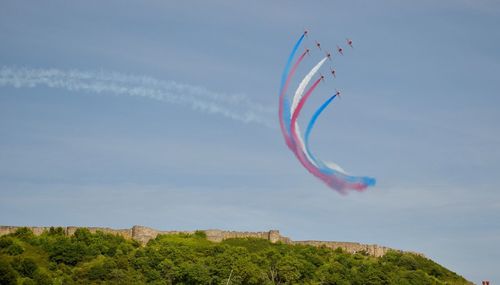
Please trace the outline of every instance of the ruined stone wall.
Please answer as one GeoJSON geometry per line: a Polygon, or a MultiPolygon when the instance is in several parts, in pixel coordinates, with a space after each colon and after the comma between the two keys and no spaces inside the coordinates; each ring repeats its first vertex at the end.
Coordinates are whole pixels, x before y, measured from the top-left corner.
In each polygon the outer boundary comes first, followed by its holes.
{"type": "MultiPolygon", "coordinates": [[[[87,229],[92,233],[96,233],[98,231],[110,234],[119,235],[127,239],[131,239],[132,237],[132,230],[130,229],[116,229],[97,227],[84,227],[87,229]]],[[[78,228],[82,228],[80,227],[70,226],[65,228],[66,235],[70,236],[74,235],[74,234],[78,228]]]]}
{"type": "MultiPolygon", "coordinates": [[[[130,229],[116,229],[97,227],[86,227],[90,232],[94,233],[98,231],[122,236],[128,239],[133,239],[145,245],[150,240],[155,238],[160,234],[194,234],[196,231],[160,231],[148,227],[135,225],[130,229]]],[[[259,232],[248,232],[226,231],[214,229],[215,230],[204,230],[207,236],[207,239],[214,242],[220,242],[227,239],[234,238],[257,238],[269,240],[276,243],[284,238],[279,235],[279,231],[259,232]]],[[[0,236],[12,233],[22,227],[11,226],[0,226],[0,236]]],[[[34,235],[39,235],[51,228],[49,227],[26,227],[33,231],[34,235]]],[[[73,235],[77,229],[82,227],[69,226],[63,228],[66,234],[69,236],[73,235]]]]}
{"type": "Polygon", "coordinates": [[[344,242],[322,241],[293,241],[292,244],[303,245],[309,245],[319,247],[324,246],[328,248],[335,249],[340,248],[345,251],[349,253],[354,253],[365,252],[370,255],[378,257],[385,255],[391,249],[383,246],[363,244],[350,242],[344,242]]]}
{"type": "Polygon", "coordinates": [[[137,226],[132,226],[132,238],[142,244],[146,244],[149,240],[156,238],[157,235],[162,234],[181,234],[179,233],[188,234],[193,234],[196,232],[194,231],[159,231],[148,227],[135,225],[137,226]]]}
{"type": "MultiPolygon", "coordinates": [[[[0,236],[9,234],[13,233],[18,229],[23,227],[11,226],[0,226],[0,236]]],[[[49,227],[25,227],[28,228],[36,235],[39,235],[43,233],[45,231],[47,231],[51,228],[49,227]]]]}
{"type": "MultiPolygon", "coordinates": [[[[349,242],[319,241],[293,241],[287,237],[281,236],[278,230],[272,230],[265,232],[245,232],[227,231],[212,229],[210,230],[204,230],[209,241],[216,242],[220,242],[227,239],[234,238],[256,238],[268,240],[273,243],[280,242],[287,244],[303,245],[307,245],[319,247],[324,246],[332,249],[341,248],[345,251],[351,253],[365,252],[370,255],[378,257],[382,256],[389,251],[394,249],[386,247],[372,244],[372,245],[349,242]]],[[[96,227],[86,227],[90,232],[94,233],[98,231],[111,234],[119,235],[127,239],[133,239],[145,245],[149,240],[156,238],[160,234],[194,234],[196,231],[160,231],[147,227],[135,225],[130,229],[116,229],[96,227]]],[[[0,226],[0,236],[13,233],[21,227],[11,226],[0,226]]],[[[49,227],[26,227],[32,230],[35,235],[39,235],[51,228],[49,227]]],[[[72,236],[79,227],[70,226],[63,228],[68,236],[72,236]]],[[[424,256],[418,253],[414,253],[417,254],[424,256]]]]}
{"type": "Polygon", "coordinates": [[[211,230],[206,230],[205,232],[207,236],[207,239],[216,242],[220,242],[227,239],[236,238],[250,238],[269,239],[269,232],[241,232],[233,231],[211,230]]]}
{"type": "MultiPolygon", "coordinates": [[[[291,241],[288,238],[281,236],[277,230],[273,230],[265,232],[247,232],[227,231],[215,229],[211,229],[207,230],[203,230],[207,236],[207,240],[214,242],[220,242],[227,239],[236,238],[256,238],[269,240],[274,243],[279,241],[286,242],[291,241]]],[[[154,239],[157,235],[162,234],[177,234],[181,233],[188,234],[194,234],[196,231],[160,231],[150,228],[142,226],[134,226],[132,229],[132,238],[144,244],[148,242],[150,239],[154,239]]]]}
{"type": "MultiPolygon", "coordinates": [[[[88,229],[91,233],[95,233],[99,231],[106,233],[118,235],[122,236],[127,239],[132,239],[132,229],[115,229],[99,227],[83,227],[88,229]]],[[[51,227],[28,227],[6,226],[0,226],[0,236],[8,234],[15,233],[16,230],[20,228],[27,228],[31,230],[35,235],[41,235],[44,231],[49,231],[51,227]]],[[[68,226],[70,227],[62,227],[66,235],[70,236],[74,234],[77,229],[82,227],[68,226]]],[[[57,226],[52,228],[58,228],[57,226]]]]}

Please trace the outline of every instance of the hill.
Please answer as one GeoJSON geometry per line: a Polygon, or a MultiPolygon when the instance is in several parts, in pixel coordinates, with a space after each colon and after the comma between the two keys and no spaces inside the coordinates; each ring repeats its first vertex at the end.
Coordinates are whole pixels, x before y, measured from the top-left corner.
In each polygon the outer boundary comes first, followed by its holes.
{"type": "MultiPolygon", "coordinates": [[[[323,241],[310,240],[302,241],[296,241],[281,235],[278,230],[274,230],[255,232],[228,231],[215,229],[203,230],[206,236],[207,240],[215,242],[220,242],[227,239],[238,238],[255,238],[268,240],[272,243],[280,242],[287,244],[298,244],[302,245],[323,246],[333,249],[340,248],[349,253],[365,252],[371,255],[378,257],[382,256],[390,250],[398,250],[374,244],[364,244],[353,242],[323,241]]],[[[136,225],[128,229],[118,229],[98,227],[83,227],[93,233],[100,232],[112,234],[121,236],[127,239],[132,239],[144,245],[149,241],[161,234],[165,235],[178,234],[194,234],[196,231],[172,231],[158,230],[143,226],[136,225]]],[[[21,228],[26,228],[32,231],[35,235],[39,235],[51,229],[51,227],[29,227],[7,226],[0,226],[0,236],[14,233],[21,228]]],[[[66,235],[71,236],[81,227],[70,226],[60,228],[66,235]]],[[[416,253],[422,255],[424,254],[416,253]]]]}
{"type": "Polygon", "coordinates": [[[432,261],[418,254],[390,250],[378,258],[365,252],[349,253],[339,248],[334,250],[325,246],[317,246],[283,243],[279,241],[275,243],[261,238],[230,238],[217,242],[209,241],[204,230],[191,233],[161,234],[143,244],[133,239],[128,239],[120,235],[97,231],[93,233],[87,228],[78,228],[72,235],[68,235],[63,228],[50,228],[42,233],[36,235],[28,228],[19,228],[14,232],[0,237],[0,284],[217,284],[241,284],[470,284],[467,280],[432,261]]]}

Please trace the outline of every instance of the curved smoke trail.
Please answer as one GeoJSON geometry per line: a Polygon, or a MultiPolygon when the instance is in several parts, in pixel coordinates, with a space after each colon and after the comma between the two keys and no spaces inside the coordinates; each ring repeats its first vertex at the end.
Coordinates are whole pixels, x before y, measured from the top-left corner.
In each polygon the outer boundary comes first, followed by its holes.
{"type": "Polygon", "coordinates": [[[280,127],[286,143],[289,148],[293,151],[293,146],[290,138],[289,129],[283,120],[283,110],[284,108],[286,113],[288,111],[282,106],[288,106],[289,104],[288,100],[285,100],[286,92],[290,78],[292,77],[295,72],[296,68],[305,55],[305,52],[301,58],[296,63],[289,76],[289,71],[291,63],[298,49],[302,42],[305,37],[305,32],[299,38],[295,44],[289,56],[284,70],[283,70],[279,94],[279,117],[280,127]]]}
{"type": "MultiPolygon", "coordinates": [[[[292,104],[290,108],[290,114],[294,113],[298,105],[304,94],[305,89],[314,76],[320,69],[327,59],[327,57],[325,57],[316,64],[303,79],[300,83],[292,99],[292,104]]],[[[305,146],[302,140],[302,136],[300,134],[300,127],[298,126],[298,122],[296,122],[294,128],[299,135],[297,136],[299,140],[299,144],[303,149],[305,146]]],[[[292,115],[289,115],[286,122],[288,126],[292,126],[292,123],[290,121],[292,115]]],[[[292,133],[291,129],[288,129],[289,133],[292,133]]],[[[304,149],[302,151],[307,154],[306,150],[304,149]]],[[[298,150],[293,149],[297,152],[298,150]]]]}
{"type": "Polygon", "coordinates": [[[311,131],[313,128],[318,118],[326,107],[334,100],[337,95],[335,94],[328,99],[316,110],[311,119],[309,123],[304,136],[304,140],[305,148],[309,157],[311,158],[315,165],[316,165],[321,169],[325,167],[326,167],[324,163],[316,158],[312,153],[310,150],[309,145],[309,138],[311,131]]]}
{"type": "Polygon", "coordinates": [[[290,112],[292,115],[302,97],[304,93],[304,91],[306,87],[314,76],[319,70],[328,58],[326,57],[325,57],[316,64],[303,79],[299,85],[293,97],[292,101],[292,105],[290,109],[290,112]]]}
{"type": "Polygon", "coordinates": [[[290,65],[295,55],[295,54],[303,40],[305,36],[305,34],[302,34],[302,35],[298,40],[294,46],[289,56],[284,70],[282,76],[280,88],[280,94],[281,94],[286,81],[287,76],[290,65]]]}
{"type": "Polygon", "coordinates": [[[296,155],[303,166],[313,175],[320,179],[330,187],[345,195],[347,189],[352,189],[360,191],[366,189],[368,185],[362,183],[365,181],[349,181],[337,173],[323,173],[312,161],[310,157],[308,157],[307,152],[298,131],[298,127],[297,120],[305,104],[321,80],[321,78],[314,82],[314,83],[300,100],[292,116],[291,123],[291,131],[292,137],[296,146],[296,155]]]}
{"type": "Polygon", "coordinates": [[[307,158],[307,153],[303,150],[305,150],[303,141],[300,134],[299,127],[297,120],[304,105],[306,101],[321,81],[319,77],[307,91],[304,96],[295,109],[292,115],[291,122],[291,135],[293,140],[296,147],[295,151],[298,158],[309,171],[314,174],[316,168],[310,170],[308,166],[310,163],[312,166],[311,160],[307,158]]]}
{"type": "Polygon", "coordinates": [[[304,148],[300,134],[297,130],[298,128],[297,120],[303,107],[304,107],[305,103],[315,89],[321,81],[321,78],[315,81],[298,103],[292,115],[291,122],[291,134],[295,144],[296,148],[295,153],[301,164],[313,175],[321,180],[329,186],[344,194],[345,192],[345,183],[334,176],[330,176],[323,173],[314,165],[304,150],[304,148]]]}
{"type": "Polygon", "coordinates": [[[328,56],[324,58],[313,67],[306,76],[302,79],[291,100],[291,104],[285,98],[289,83],[305,54],[298,59],[291,72],[286,76],[288,71],[294,54],[305,35],[305,33],[295,45],[284,71],[280,88],[279,112],[280,126],[287,145],[293,152],[301,164],[313,175],[321,180],[331,188],[345,194],[348,189],[361,191],[375,184],[375,179],[368,177],[363,177],[351,176],[335,163],[331,162],[324,162],[314,156],[309,147],[309,140],[310,134],[318,118],[330,103],[334,100],[337,95],[334,95],[327,99],[314,113],[307,127],[304,139],[300,132],[300,127],[298,123],[298,118],[305,104],[320,82],[323,76],[315,81],[304,94],[307,86],[328,58],[328,56]]]}
{"type": "Polygon", "coordinates": [[[339,176],[346,181],[352,184],[359,183],[365,184],[368,186],[372,186],[376,183],[375,179],[368,177],[359,176],[354,176],[350,175],[338,165],[332,162],[324,162],[316,158],[314,154],[311,151],[309,145],[309,140],[310,134],[318,118],[321,114],[336,97],[337,95],[335,94],[328,99],[316,110],[311,119],[307,127],[304,138],[305,144],[305,148],[307,156],[311,159],[321,172],[327,175],[335,175],[339,176]]]}
{"type": "Polygon", "coordinates": [[[279,101],[279,119],[280,127],[286,143],[288,147],[289,147],[292,151],[294,147],[287,127],[285,124],[285,118],[290,117],[289,109],[288,108],[289,104],[288,100],[285,102],[285,95],[289,84],[291,79],[295,73],[298,67],[304,58],[308,51],[305,51],[298,59],[292,68],[287,78],[284,86],[280,94],[279,101]]]}

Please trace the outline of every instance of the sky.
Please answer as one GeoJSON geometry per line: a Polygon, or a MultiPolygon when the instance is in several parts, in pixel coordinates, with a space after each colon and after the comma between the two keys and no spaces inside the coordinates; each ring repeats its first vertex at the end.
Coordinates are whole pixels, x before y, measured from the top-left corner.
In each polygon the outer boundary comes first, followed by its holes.
{"type": "Polygon", "coordinates": [[[129,227],[137,224],[165,230],[219,229],[253,231],[276,229],[295,240],[327,240],[361,242],[420,252],[477,284],[484,280],[500,283],[500,194],[497,181],[500,170],[500,32],[500,2],[484,0],[400,1],[352,1],[83,1],[1,1],[0,10],[0,225],[129,227]],[[337,77],[321,84],[306,107],[300,123],[305,125],[315,108],[338,89],[344,94],[323,113],[311,137],[311,146],[318,157],[335,162],[351,173],[375,177],[378,184],[362,193],[338,194],[307,173],[287,148],[280,133],[277,114],[279,84],[288,54],[305,27],[310,31],[304,45],[311,47],[311,56],[306,58],[292,86],[324,55],[313,46],[316,39],[331,52],[349,36],[355,45],[329,64],[337,70],[337,77]]]}

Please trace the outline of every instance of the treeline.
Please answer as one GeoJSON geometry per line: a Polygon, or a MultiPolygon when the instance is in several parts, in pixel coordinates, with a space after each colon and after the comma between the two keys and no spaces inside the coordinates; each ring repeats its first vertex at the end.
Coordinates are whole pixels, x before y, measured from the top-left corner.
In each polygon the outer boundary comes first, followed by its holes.
{"type": "Polygon", "coordinates": [[[161,235],[144,246],[132,240],[127,240],[122,237],[100,232],[94,234],[85,229],[78,229],[73,236],[66,236],[62,228],[53,228],[36,237],[28,228],[22,228],[12,234],[0,237],[0,284],[147,284],[324,284],[468,284],[466,280],[429,259],[409,253],[391,252],[380,258],[375,258],[364,253],[350,254],[339,249],[334,250],[309,246],[274,244],[262,239],[230,239],[217,244],[207,240],[203,231],[193,234],[161,235]]]}

